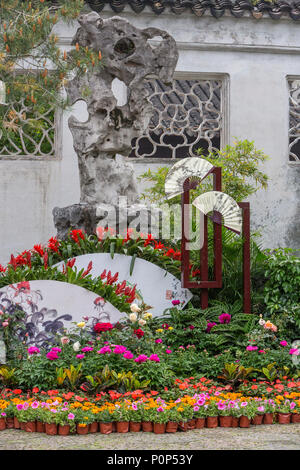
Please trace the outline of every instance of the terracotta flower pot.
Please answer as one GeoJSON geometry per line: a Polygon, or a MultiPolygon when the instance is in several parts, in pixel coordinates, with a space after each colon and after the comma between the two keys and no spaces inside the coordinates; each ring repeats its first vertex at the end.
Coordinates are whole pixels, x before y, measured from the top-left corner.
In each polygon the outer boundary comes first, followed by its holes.
{"type": "Polygon", "coordinates": [[[151,422],[142,422],[142,431],[145,432],[153,432],[153,423],[151,422]]]}
{"type": "Polygon", "coordinates": [[[100,432],[103,434],[109,434],[113,432],[113,423],[105,422],[101,422],[99,423],[100,427],[100,432]]]}
{"type": "Polygon", "coordinates": [[[197,418],[196,420],[196,424],[195,428],[198,429],[204,428],[206,423],[205,422],[205,418],[197,418]]]}
{"type": "Polygon", "coordinates": [[[26,422],[25,425],[25,431],[28,432],[36,432],[36,425],[35,421],[31,422],[26,422]]]}
{"type": "Polygon", "coordinates": [[[25,422],[20,422],[20,429],[24,431],[25,429],[25,422]]]}
{"type": "Polygon", "coordinates": [[[209,428],[214,428],[218,427],[218,417],[216,416],[208,416],[206,419],[206,427],[209,428]]]}
{"type": "Polygon", "coordinates": [[[90,433],[94,433],[98,432],[99,428],[98,426],[98,422],[92,422],[94,423],[90,423],[89,426],[89,431],[90,433]]]}
{"type": "Polygon", "coordinates": [[[238,417],[234,417],[233,415],[232,420],[231,427],[235,427],[234,428],[239,426],[239,419],[238,417]]]}
{"type": "Polygon", "coordinates": [[[82,426],[81,427],[78,423],[76,429],[77,430],[77,434],[84,435],[88,434],[89,430],[89,426],[88,425],[82,426]]]}
{"type": "Polygon", "coordinates": [[[291,413],[278,413],[278,423],[281,424],[289,424],[291,421],[291,413]]]}
{"type": "Polygon", "coordinates": [[[265,415],[260,414],[262,415],[256,415],[253,419],[252,417],[251,424],[256,425],[261,425],[263,421],[263,416],[265,415]]]}
{"type": "Polygon", "coordinates": [[[241,416],[239,420],[239,427],[243,428],[247,428],[250,427],[250,420],[249,418],[245,416],[241,416]]]}
{"type": "Polygon", "coordinates": [[[57,425],[54,423],[45,423],[45,430],[47,435],[57,435],[57,425]]]}
{"type": "Polygon", "coordinates": [[[263,424],[273,424],[273,413],[265,413],[263,417],[263,424]]]}
{"type": "Polygon", "coordinates": [[[0,418],[0,431],[6,429],[6,422],[5,418],[0,418]]]}
{"type": "Polygon", "coordinates": [[[59,424],[58,429],[58,435],[64,436],[69,435],[70,431],[70,425],[63,425],[59,424]]]}
{"type": "Polygon", "coordinates": [[[153,423],[153,430],[155,434],[160,434],[165,433],[166,425],[165,423],[153,423]]]}
{"type": "Polygon", "coordinates": [[[14,417],[14,428],[16,429],[20,429],[20,423],[17,417],[14,417]]]}
{"type": "Polygon", "coordinates": [[[292,423],[300,423],[300,414],[298,413],[292,413],[291,420],[292,423]]]}
{"type": "Polygon", "coordinates": [[[129,422],[125,422],[127,421],[123,422],[117,422],[116,425],[116,431],[119,433],[127,433],[129,430],[129,422]]]}
{"type": "Polygon", "coordinates": [[[174,422],[171,422],[171,421],[166,424],[166,432],[169,433],[173,433],[177,432],[178,427],[178,423],[174,422]]]}
{"type": "Polygon", "coordinates": [[[189,430],[188,423],[189,422],[179,422],[178,425],[178,430],[183,432],[187,432],[189,430]]]}
{"type": "Polygon", "coordinates": [[[129,425],[129,431],[132,432],[140,432],[141,430],[141,422],[130,422],[129,425]]]}
{"type": "Polygon", "coordinates": [[[7,418],[6,419],[6,427],[7,429],[11,429],[14,428],[14,418],[9,417],[7,418]]]}
{"type": "Polygon", "coordinates": [[[116,422],[112,422],[112,432],[116,432],[116,422]]]}
{"type": "Polygon", "coordinates": [[[36,432],[43,433],[45,432],[45,423],[41,422],[42,421],[37,421],[36,424],[36,432]]]}
{"type": "Polygon", "coordinates": [[[230,416],[219,416],[219,422],[221,427],[232,427],[232,417],[230,416]]]}
{"type": "Polygon", "coordinates": [[[188,430],[192,430],[195,429],[196,425],[196,419],[192,419],[188,421],[188,430]]]}

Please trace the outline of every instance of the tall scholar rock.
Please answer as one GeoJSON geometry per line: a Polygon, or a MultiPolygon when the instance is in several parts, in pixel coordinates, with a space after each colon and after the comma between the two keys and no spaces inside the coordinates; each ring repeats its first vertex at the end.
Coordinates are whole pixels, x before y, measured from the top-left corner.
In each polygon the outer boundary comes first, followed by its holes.
{"type": "Polygon", "coordinates": [[[171,82],[178,58],[178,54],[175,41],[167,32],[154,28],[139,29],[120,17],[101,19],[97,13],[93,12],[78,18],[80,25],[71,43],[92,49],[97,53],[101,51],[105,66],[75,78],[67,85],[67,93],[71,104],[83,99],[87,104],[88,118],[87,122],[80,122],[72,115],[69,120],[69,126],[73,136],[74,148],[78,157],[81,196],[80,203],[63,209],[56,208],[52,211],[59,238],[65,238],[69,229],[78,228],[84,229],[87,233],[91,233],[110,207],[119,207],[119,198],[123,196],[127,198],[127,203],[122,210],[118,209],[119,220],[127,216],[128,208],[147,211],[146,207],[139,204],[137,185],[132,165],[124,161],[118,162],[115,155],[128,156],[132,149],[131,145],[132,139],[141,135],[147,129],[152,113],[152,104],[148,101],[145,83],[146,79],[154,76],[166,83],[171,82]],[[112,89],[112,82],[116,77],[127,86],[127,102],[122,106],[117,106],[117,100],[112,89]],[[157,37],[161,38],[159,44],[155,46],[148,41],[157,37]]]}

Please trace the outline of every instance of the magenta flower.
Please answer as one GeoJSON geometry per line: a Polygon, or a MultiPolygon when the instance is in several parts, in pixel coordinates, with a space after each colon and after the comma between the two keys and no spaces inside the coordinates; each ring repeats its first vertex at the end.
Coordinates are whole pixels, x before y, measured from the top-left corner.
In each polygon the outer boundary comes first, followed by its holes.
{"type": "Polygon", "coordinates": [[[158,413],[159,412],[163,412],[164,410],[165,409],[161,406],[157,408],[158,413]]]}
{"type": "Polygon", "coordinates": [[[40,353],[40,349],[34,346],[30,347],[27,350],[29,355],[37,354],[40,353]]]}
{"type": "Polygon", "coordinates": [[[72,420],[76,417],[75,416],[73,413],[69,413],[68,415],[68,419],[71,420],[72,420]]]}
{"type": "Polygon", "coordinates": [[[290,349],[289,353],[290,355],[294,355],[298,356],[300,353],[300,352],[297,348],[293,348],[291,349],[290,349]]]}
{"type": "Polygon", "coordinates": [[[259,350],[258,352],[261,354],[266,354],[266,351],[264,350],[259,350]]]}
{"type": "Polygon", "coordinates": [[[5,417],[7,415],[5,414],[7,413],[3,412],[2,411],[1,416],[5,417]]]}
{"type": "Polygon", "coordinates": [[[258,347],[256,346],[248,345],[246,349],[246,350],[251,351],[258,350],[258,347]]]}
{"type": "Polygon", "coordinates": [[[57,352],[56,352],[52,350],[51,351],[47,353],[46,357],[50,360],[54,360],[58,359],[58,355],[57,352]]]}
{"type": "Polygon", "coordinates": [[[75,358],[82,359],[85,357],[85,354],[79,354],[75,356],[77,357],[75,358]]]}
{"type": "Polygon", "coordinates": [[[61,348],[57,347],[53,347],[52,346],[51,351],[57,352],[61,352],[61,348]]]}
{"type": "Polygon", "coordinates": [[[180,300],[172,300],[172,303],[175,307],[175,305],[179,305],[180,304],[180,300]]]}
{"type": "Polygon", "coordinates": [[[93,347],[85,347],[80,350],[85,353],[86,352],[88,352],[93,351],[93,347]]]}
{"type": "Polygon", "coordinates": [[[113,353],[118,354],[124,354],[127,350],[128,349],[124,346],[120,345],[116,345],[115,350],[114,348],[113,353]]]}
{"type": "Polygon", "coordinates": [[[280,345],[285,347],[286,346],[288,345],[287,341],[284,340],[280,342],[280,345]]]}
{"type": "Polygon", "coordinates": [[[212,322],[208,322],[207,325],[206,332],[207,332],[209,333],[214,326],[217,325],[216,323],[212,322]]]}
{"type": "Polygon", "coordinates": [[[124,358],[127,359],[131,359],[133,358],[133,354],[129,351],[126,351],[123,355],[124,358]]]}
{"type": "Polygon", "coordinates": [[[225,403],[221,401],[219,402],[218,402],[217,406],[219,410],[223,410],[226,409],[226,403],[225,403]]]}
{"type": "Polygon", "coordinates": [[[105,346],[103,347],[98,351],[97,352],[98,354],[102,354],[111,353],[111,350],[109,346],[105,346]]]}
{"type": "Polygon", "coordinates": [[[16,407],[18,410],[22,410],[23,408],[23,404],[19,403],[21,404],[17,404],[16,407]]]}
{"type": "Polygon", "coordinates": [[[231,319],[231,315],[227,313],[222,313],[219,317],[219,322],[223,324],[226,323],[230,323],[231,319]]]}
{"type": "Polygon", "coordinates": [[[160,362],[160,359],[157,354],[152,354],[149,358],[149,360],[156,362],[160,362]]]}
{"type": "Polygon", "coordinates": [[[200,409],[199,406],[194,406],[193,408],[194,412],[200,411],[198,410],[200,409]]]}
{"type": "Polygon", "coordinates": [[[160,344],[158,343],[162,343],[162,339],[157,339],[156,338],[155,343],[160,344]]]}
{"type": "Polygon", "coordinates": [[[148,360],[148,357],[146,355],[142,354],[140,355],[136,358],[133,360],[138,363],[142,363],[148,360]]]}
{"type": "Polygon", "coordinates": [[[195,327],[196,326],[191,325],[190,324],[189,329],[193,330],[195,327]]]}
{"type": "Polygon", "coordinates": [[[35,409],[39,407],[39,402],[35,401],[31,404],[31,406],[34,410],[35,409]]]}
{"type": "Polygon", "coordinates": [[[166,354],[171,354],[172,352],[172,350],[168,349],[165,350],[166,354]]]}

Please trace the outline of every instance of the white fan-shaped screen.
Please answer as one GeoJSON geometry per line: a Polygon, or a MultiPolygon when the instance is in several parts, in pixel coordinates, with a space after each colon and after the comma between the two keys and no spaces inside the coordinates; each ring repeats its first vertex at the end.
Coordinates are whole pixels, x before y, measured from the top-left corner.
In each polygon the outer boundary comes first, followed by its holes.
{"type": "Polygon", "coordinates": [[[178,195],[183,193],[183,184],[186,179],[190,177],[196,178],[203,179],[213,167],[211,163],[204,159],[199,157],[189,157],[191,158],[186,158],[174,164],[169,171],[165,181],[165,192],[168,200],[178,195]]]}
{"type": "Polygon", "coordinates": [[[242,228],[242,210],[233,198],[226,194],[222,192],[216,191],[209,191],[197,197],[192,203],[194,206],[206,215],[210,212],[214,210],[220,212],[224,219],[224,225],[228,228],[233,230],[237,232],[241,232],[242,228]]]}

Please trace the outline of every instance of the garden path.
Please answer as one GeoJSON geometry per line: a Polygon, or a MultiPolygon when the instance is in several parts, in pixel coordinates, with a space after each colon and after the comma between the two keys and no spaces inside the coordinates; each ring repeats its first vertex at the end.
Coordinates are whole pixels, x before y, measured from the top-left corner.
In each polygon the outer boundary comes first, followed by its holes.
{"type": "Polygon", "coordinates": [[[50,436],[38,433],[27,433],[16,430],[6,430],[0,432],[0,450],[143,450],[264,450],[300,450],[300,424],[278,425],[253,426],[247,429],[231,428],[223,428],[194,430],[184,433],[158,435],[146,433],[135,433],[103,435],[98,433],[84,436],[50,436]]]}

